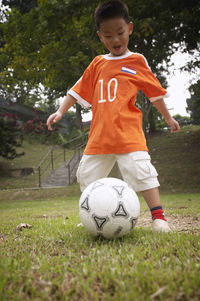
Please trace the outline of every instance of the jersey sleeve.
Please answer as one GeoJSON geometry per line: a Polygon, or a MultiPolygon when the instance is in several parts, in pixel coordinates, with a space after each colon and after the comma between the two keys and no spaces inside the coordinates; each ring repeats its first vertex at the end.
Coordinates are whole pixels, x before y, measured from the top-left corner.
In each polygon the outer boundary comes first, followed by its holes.
{"type": "Polygon", "coordinates": [[[87,108],[91,105],[92,101],[92,93],[93,89],[92,78],[93,62],[91,62],[91,63],[86,69],[82,76],[68,92],[68,94],[69,94],[75,98],[80,105],[86,108],[87,108]]]}
{"type": "Polygon", "coordinates": [[[169,95],[166,90],[161,85],[159,81],[152,72],[144,56],[141,55],[140,58],[140,67],[141,72],[140,77],[141,85],[141,89],[149,99],[152,103],[153,102],[159,99],[169,97],[169,95]]]}

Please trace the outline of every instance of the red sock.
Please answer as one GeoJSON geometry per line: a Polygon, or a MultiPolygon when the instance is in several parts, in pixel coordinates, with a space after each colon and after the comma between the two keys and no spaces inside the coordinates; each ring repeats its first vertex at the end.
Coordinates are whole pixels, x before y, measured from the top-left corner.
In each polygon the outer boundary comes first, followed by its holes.
{"type": "Polygon", "coordinates": [[[164,212],[162,208],[162,206],[158,206],[151,209],[152,218],[153,220],[157,219],[161,219],[165,221],[166,221],[164,212]]]}

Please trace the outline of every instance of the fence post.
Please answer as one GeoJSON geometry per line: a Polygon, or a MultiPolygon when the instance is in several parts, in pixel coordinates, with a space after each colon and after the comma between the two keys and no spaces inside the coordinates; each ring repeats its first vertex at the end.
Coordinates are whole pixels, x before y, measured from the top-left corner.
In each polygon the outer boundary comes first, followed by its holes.
{"type": "Polygon", "coordinates": [[[68,164],[68,185],[70,185],[70,175],[71,177],[70,172],[70,164],[68,164]]]}
{"type": "Polygon", "coordinates": [[[78,155],[79,161],[80,163],[80,156],[81,158],[80,153],[81,148],[78,149],[78,155]]]}
{"type": "Polygon", "coordinates": [[[38,186],[41,187],[41,174],[40,165],[38,169],[39,181],[38,186]]]}
{"type": "Polygon", "coordinates": [[[53,147],[51,150],[51,162],[52,170],[54,170],[54,166],[53,157],[53,147]]]}
{"type": "Polygon", "coordinates": [[[66,162],[66,157],[65,146],[64,149],[64,162],[66,162]]]}

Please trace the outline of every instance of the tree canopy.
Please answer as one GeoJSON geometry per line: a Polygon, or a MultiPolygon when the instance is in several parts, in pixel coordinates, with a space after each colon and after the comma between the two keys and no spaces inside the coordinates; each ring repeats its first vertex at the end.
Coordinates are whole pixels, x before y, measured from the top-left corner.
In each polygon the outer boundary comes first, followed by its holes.
{"type": "Polygon", "coordinates": [[[189,88],[189,89],[191,96],[190,98],[186,100],[188,108],[187,109],[190,113],[192,120],[194,124],[200,124],[200,80],[199,80],[194,84],[189,88]]]}
{"type": "MultiPolygon", "coordinates": [[[[0,51],[0,61],[1,93],[11,95],[19,101],[27,102],[29,98],[30,105],[34,105],[38,98],[40,83],[44,86],[45,92],[53,102],[55,98],[65,95],[67,90],[76,82],[93,58],[98,54],[106,52],[103,45],[99,42],[94,24],[93,17],[97,2],[93,0],[30,0],[26,1],[14,0],[3,0],[3,4],[11,7],[6,12],[6,19],[0,23],[0,32],[3,36],[0,51]]],[[[134,32],[130,40],[130,49],[136,52],[143,53],[147,59],[153,71],[165,87],[167,84],[161,72],[167,69],[172,54],[179,48],[184,52],[194,53],[199,50],[200,40],[199,30],[200,26],[200,1],[196,0],[166,0],[125,0],[124,2],[128,5],[131,18],[134,24],[134,32]]],[[[199,65],[199,56],[194,56],[194,60],[184,67],[188,70],[192,70],[199,65]]]]}

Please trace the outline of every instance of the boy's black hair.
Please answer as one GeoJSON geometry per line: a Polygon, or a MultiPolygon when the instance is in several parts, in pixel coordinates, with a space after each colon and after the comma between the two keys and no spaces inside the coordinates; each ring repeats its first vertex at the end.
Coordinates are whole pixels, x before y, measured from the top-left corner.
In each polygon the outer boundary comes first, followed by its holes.
{"type": "Polygon", "coordinates": [[[119,17],[124,19],[127,24],[129,24],[130,20],[128,9],[128,8],[126,5],[126,4],[119,0],[108,0],[110,1],[106,1],[98,6],[96,10],[94,15],[95,21],[96,26],[97,30],[100,30],[100,25],[102,22],[107,20],[113,18],[119,17]]]}

